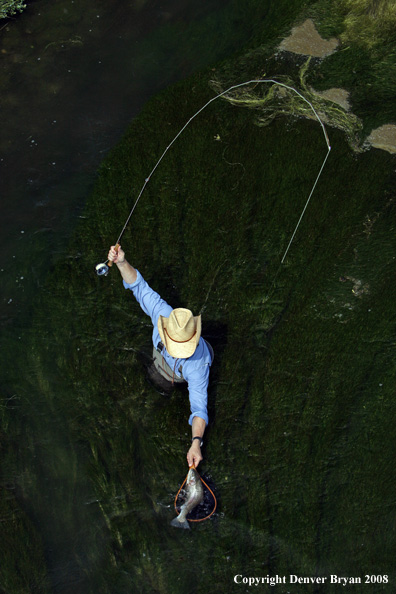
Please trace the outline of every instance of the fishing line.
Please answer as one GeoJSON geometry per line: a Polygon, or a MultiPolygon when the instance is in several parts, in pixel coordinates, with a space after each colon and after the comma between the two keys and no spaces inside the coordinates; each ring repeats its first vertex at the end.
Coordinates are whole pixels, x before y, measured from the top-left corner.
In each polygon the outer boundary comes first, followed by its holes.
{"type": "MultiPolygon", "coordinates": [[[[195,118],[213,102],[217,99],[226,95],[235,89],[252,84],[271,83],[282,87],[294,92],[304,101],[308,104],[322,128],[328,150],[314,184],[293,233],[285,252],[280,263],[282,264],[288,252],[305,212],[318,181],[322,172],[331,149],[327,133],[323,123],[311,102],[306,99],[301,93],[294,88],[290,86],[272,79],[253,79],[248,81],[234,85],[216,95],[200,108],[184,125],[165,149],[144,182],[135,201],[123,227],[118,237],[115,245],[118,246],[132,215],[135,210],[144,191],[152,176],[169,150],[183,132],[195,118]]],[[[99,276],[107,275],[108,271],[108,266],[112,266],[112,262],[107,261],[96,266],[96,271],[99,276]]]]}

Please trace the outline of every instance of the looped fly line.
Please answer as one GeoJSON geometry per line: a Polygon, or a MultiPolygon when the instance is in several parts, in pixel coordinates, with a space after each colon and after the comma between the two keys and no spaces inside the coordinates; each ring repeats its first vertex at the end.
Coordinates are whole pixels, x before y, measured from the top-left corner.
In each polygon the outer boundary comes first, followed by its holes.
{"type": "Polygon", "coordinates": [[[238,88],[252,84],[271,83],[285,88],[295,93],[304,101],[308,104],[322,128],[328,151],[322,163],[320,170],[311,190],[302,212],[294,230],[288,245],[281,260],[281,264],[283,263],[302,219],[329,155],[331,148],[326,130],[322,121],[312,104],[298,91],[292,87],[272,79],[254,79],[234,85],[223,91],[212,98],[195,113],[185,124],[176,135],[171,142],[165,149],[146,179],[141,189],[122,229],[116,242],[118,244],[143,193],[151,177],[168,151],[191,122],[215,100],[226,95],[231,91],[238,88]]]}

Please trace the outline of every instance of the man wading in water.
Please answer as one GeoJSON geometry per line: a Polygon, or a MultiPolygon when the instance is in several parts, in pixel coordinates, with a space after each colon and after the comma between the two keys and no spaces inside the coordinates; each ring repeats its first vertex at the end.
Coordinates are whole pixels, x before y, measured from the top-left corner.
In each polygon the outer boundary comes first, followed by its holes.
{"type": "Polygon", "coordinates": [[[194,316],[190,310],[182,308],[173,309],[154,291],[150,287],[139,272],[126,261],[124,251],[119,247],[111,246],[108,255],[108,260],[116,264],[122,276],[124,287],[131,290],[142,309],[150,317],[154,327],[152,336],[153,344],[153,363],[149,370],[150,377],[157,384],[168,390],[176,383],[188,383],[191,414],[188,421],[192,428],[192,443],[187,455],[188,465],[197,467],[202,458],[201,449],[203,436],[208,419],[207,408],[207,390],[209,379],[209,372],[213,357],[213,349],[201,336],[201,316],[194,316]]]}

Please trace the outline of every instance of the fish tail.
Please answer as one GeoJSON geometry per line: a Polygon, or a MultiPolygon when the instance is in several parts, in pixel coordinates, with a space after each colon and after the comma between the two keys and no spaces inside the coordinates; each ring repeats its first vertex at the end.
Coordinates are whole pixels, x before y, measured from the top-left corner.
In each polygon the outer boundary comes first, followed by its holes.
{"type": "Polygon", "coordinates": [[[176,528],[191,529],[187,520],[181,521],[178,520],[178,516],[171,521],[171,526],[178,527],[176,528]]]}

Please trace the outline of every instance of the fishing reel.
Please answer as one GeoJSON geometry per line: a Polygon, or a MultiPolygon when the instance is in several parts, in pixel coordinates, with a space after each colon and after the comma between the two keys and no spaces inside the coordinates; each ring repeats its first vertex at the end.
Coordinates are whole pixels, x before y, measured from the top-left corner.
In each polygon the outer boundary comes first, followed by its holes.
{"type": "Polygon", "coordinates": [[[109,266],[106,264],[108,263],[101,263],[97,265],[96,265],[95,269],[98,276],[107,276],[107,275],[109,271],[109,266]]]}
{"type": "MultiPolygon", "coordinates": [[[[113,264],[113,262],[109,260],[106,260],[106,262],[97,264],[95,268],[95,270],[98,276],[107,276],[109,271],[109,269],[113,264]]],[[[118,242],[115,247],[117,253],[120,246],[118,242]]]]}

